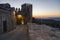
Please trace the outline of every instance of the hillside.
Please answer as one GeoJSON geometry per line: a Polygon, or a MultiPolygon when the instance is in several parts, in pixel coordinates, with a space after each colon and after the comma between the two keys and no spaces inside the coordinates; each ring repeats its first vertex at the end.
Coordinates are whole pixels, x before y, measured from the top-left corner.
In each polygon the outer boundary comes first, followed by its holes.
{"type": "MultiPolygon", "coordinates": [[[[33,18],[32,23],[40,24],[44,24],[55,28],[60,28],[60,21],[58,21],[51,19],[37,19],[33,18]]],[[[57,18],[57,20],[58,20],[58,19],[57,18]]]]}

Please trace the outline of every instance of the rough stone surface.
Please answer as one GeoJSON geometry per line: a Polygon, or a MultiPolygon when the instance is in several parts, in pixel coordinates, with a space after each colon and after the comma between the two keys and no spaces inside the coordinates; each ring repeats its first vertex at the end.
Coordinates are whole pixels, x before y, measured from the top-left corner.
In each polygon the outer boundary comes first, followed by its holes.
{"type": "Polygon", "coordinates": [[[33,23],[29,24],[28,23],[29,28],[29,32],[30,38],[32,40],[60,40],[60,31],[56,31],[59,29],[53,28],[52,28],[49,26],[42,24],[44,25],[40,25],[33,23]]]}

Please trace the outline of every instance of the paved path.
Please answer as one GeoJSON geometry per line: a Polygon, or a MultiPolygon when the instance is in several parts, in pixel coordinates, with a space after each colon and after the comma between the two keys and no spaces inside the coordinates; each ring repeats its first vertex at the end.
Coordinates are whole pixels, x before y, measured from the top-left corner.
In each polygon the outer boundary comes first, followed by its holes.
{"type": "Polygon", "coordinates": [[[10,32],[6,33],[2,35],[0,35],[0,40],[27,40],[27,32],[25,28],[23,27],[25,26],[21,26],[19,27],[18,27],[14,30],[10,32]]]}

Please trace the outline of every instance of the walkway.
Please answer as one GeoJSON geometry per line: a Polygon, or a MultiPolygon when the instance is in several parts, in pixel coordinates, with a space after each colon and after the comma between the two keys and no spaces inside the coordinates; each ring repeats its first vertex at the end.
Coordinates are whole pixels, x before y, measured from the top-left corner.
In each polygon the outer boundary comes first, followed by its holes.
{"type": "Polygon", "coordinates": [[[26,26],[22,25],[20,26],[19,26],[14,30],[10,32],[6,33],[2,35],[0,35],[0,40],[27,40],[27,32],[25,28],[24,27],[26,26]]]}

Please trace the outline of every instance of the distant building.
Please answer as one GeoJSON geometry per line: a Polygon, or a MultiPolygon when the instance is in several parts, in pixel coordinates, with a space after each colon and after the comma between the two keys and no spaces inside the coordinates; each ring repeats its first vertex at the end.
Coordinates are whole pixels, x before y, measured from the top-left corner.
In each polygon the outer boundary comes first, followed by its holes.
{"type": "Polygon", "coordinates": [[[2,33],[7,32],[15,28],[15,20],[13,12],[15,9],[14,7],[10,7],[10,4],[6,3],[7,4],[0,4],[0,33],[2,33]]]}
{"type": "MultiPolygon", "coordinates": [[[[15,11],[19,11],[15,13],[17,14],[15,15],[21,15],[23,18],[23,22],[22,23],[27,24],[27,23],[31,23],[32,21],[32,4],[25,3],[27,4],[23,4],[21,7],[21,11],[20,8],[15,11]]],[[[21,24],[21,21],[19,20],[22,20],[17,18],[17,23],[20,23],[21,24]]]]}
{"type": "Polygon", "coordinates": [[[22,24],[23,16],[22,12],[21,12],[20,8],[16,8],[15,12],[16,14],[16,23],[18,24],[22,24]]]}

